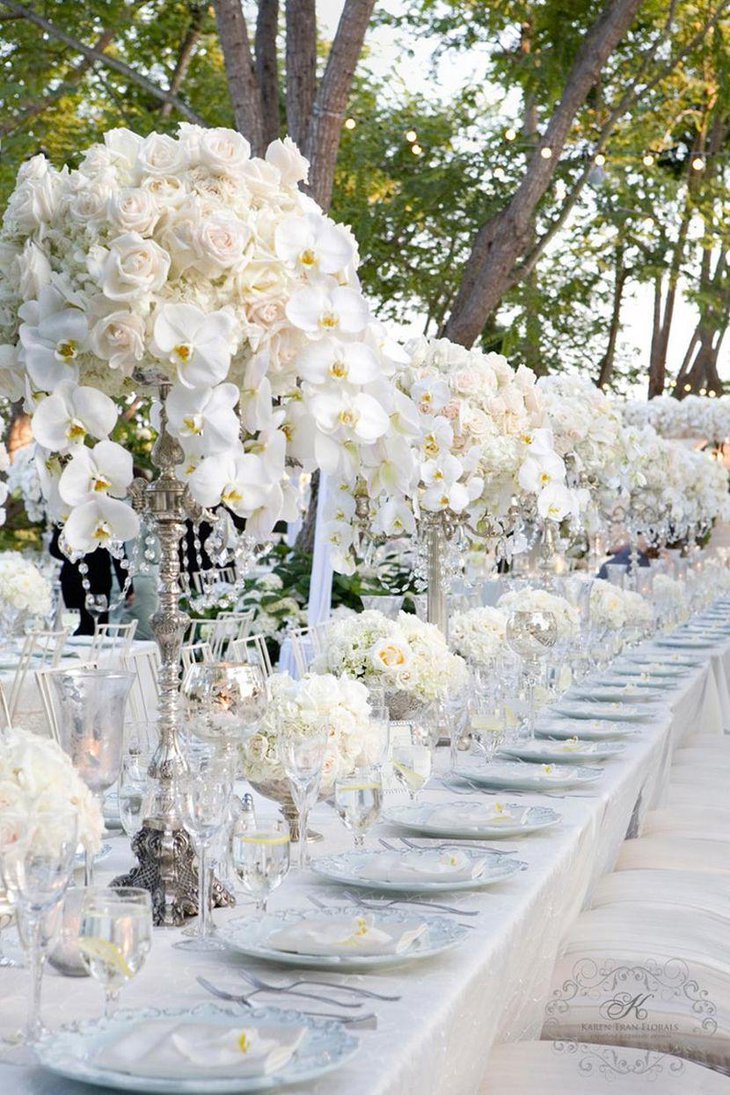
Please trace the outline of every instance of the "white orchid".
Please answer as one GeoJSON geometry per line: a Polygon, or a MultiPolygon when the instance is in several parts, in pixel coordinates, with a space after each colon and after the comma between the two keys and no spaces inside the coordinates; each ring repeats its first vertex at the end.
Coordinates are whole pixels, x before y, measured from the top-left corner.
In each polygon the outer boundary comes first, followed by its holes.
{"type": "Polygon", "coordinates": [[[240,452],[221,454],[204,458],[190,477],[190,488],[194,496],[203,506],[212,507],[222,503],[239,516],[248,516],[267,502],[270,485],[261,458],[255,455],[240,452]]]}
{"type": "Polygon", "coordinates": [[[348,343],[334,338],[326,338],[318,342],[306,345],[297,359],[297,369],[304,380],[316,385],[348,384],[357,386],[367,384],[377,379],[380,374],[380,366],[376,355],[367,345],[357,342],[348,343]]]}
{"type": "Polygon", "coordinates": [[[181,384],[174,385],[167,398],[166,405],[170,428],[182,442],[187,454],[212,455],[236,446],[239,438],[240,424],[235,409],[239,394],[236,385],[223,382],[215,387],[191,389],[181,384]]]}
{"type": "Polygon", "coordinates": [[[286,316],[294,326],[315,337],[341,332],[347,334],[357,334],[363,331],[367,324],[369,316],[369,310],[362,296],[356,290],[333,283],[333,286],[325,285],[302,289],[293,295],[286,308],[286,316]]]}
{"type": "Polygon", "coordinates": [[[160,309],[154,322],[154,338],[157,354],[171,363],[176,369],[180,383],[189,388],[207,388],[225,379],[229,369],[231,353],[231,338],[234,325],[232,317],[226,312],[220,311],[207,315],[201,309],[189,304],[167,304],[160,309]]]}
{"type": "Polygon", "coordinates": [[[287,263],[292,265],[307,276],[322,274],[331,275],[341,272],[350,264],[355,256],[355,249],[351,240],[343,230],[330,221],[313,212],[302,216],[288,217],[277,226],[275,237],[276,254],[287,263]]]}
{"type": "Polygon", "coordinates": [[[524,462],[519,470],[518,479],[520,486],[525,490],[536,494],[553,483],[564,483],[566,471],[564,462],[560,456],[553,452],[549,452],[536,456],[529,456],[524,462]]]}
{"type": "Polygon", "coordinates": [[[61,381],[78,379],[78,358],[86,348],[89,336],[87,319],[83,312],[76,308],[67,307],[64,298],[56,289],[49,288],[42,291],[38,300],[21,308],[21,317],[25,320],[20,327],[21,358],[37,390],[52,391],[61,381]]]}
{"type": "Polygon", "coordinates": [[[65,539],[72,552],[79,555],[94,551],[98,547],[107,547],[113,542],[123,542],[135,539],[139,533],[139,521],[135,512],[122,501],[103,495],[74,507],[65,523],[64,532],[65,539]]]}
{"type": "Polygon", "coordinates": [[[107,495],[123,498],[126,494],[133,477],[133,456],[120,445],[109,440],[104,440],[90,448],[84,446],[77,448],[71,460],[63,470],[59,483],[59,493],[64,502],[72,506],[77,506],[94,499],[99,495],[107,495]]]}
{"type": "Polygon", "coordinates": [[[537,500],[537,509],[540,516],[553,521],[560,521],[570,514],[574,513],[576,508],[576,501],[575,494],[568,489],[564,483],[552,482],[541,491],[537,500]]]}
{"type": "Polygon", "coordinates": [[[64,453],[83,443],[88,436],[97,439],[105,439],[112,430],[117,420],[117,411],[113,401],[106,395],[90,387],[76,385],[70,381],[63,381],[52,395],[48,396],[39,403],[33,416],[33,433],[39,444],[54,452],[64,453]]]}

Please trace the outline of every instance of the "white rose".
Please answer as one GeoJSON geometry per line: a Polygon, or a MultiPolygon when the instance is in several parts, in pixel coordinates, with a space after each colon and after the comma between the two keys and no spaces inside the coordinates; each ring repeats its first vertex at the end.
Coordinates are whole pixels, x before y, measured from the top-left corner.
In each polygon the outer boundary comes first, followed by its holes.
{"type": "Polygon", "coordinates": [[[20,275],[20,292],[25,300],[37,299],[44,288],[49,284],[51,277],[51,266],[44,252],[32,241],[27,240],[22,253],[18,257],[18,263],[20,275]]]}
{"type": "Polygon", "coordinates": [[[137,168],[145,174],[159,176],[174,175],[184,170],[187,165],[184,146],[178,141],[166,134],[152,133],[142,141],[137,154],[137,168]]]}
{"type": "Polygon", "coordinates": [[[143,235],[151,234],[159,218],[159,211],[154,198],[149,189],[141,188],[124,188],[115,192],[109,199],[109,218],[124,232],[137,232],[143,235]]]}
{"type": "Polygon", "coordinates": [[[142,189],[150,192],[154,199],[159,209],[176,208],[187,198],[187,189],[183,180],[174,176],[150,176],[142,182],[142,189]]]}
{"type": "Polygon", "coordinates": [[[216,267],[222,269],[229,268],[241,262],[245,249],[251,234],[237,218],[222,211],[206,218],[198,225],[195,237],[196,253],[207,263],[211,263],[216,267]]]}
{"type": "Polygon", "coordinates": [[[200,163],[215,172],[227,174],[235,174],[246,161],[250,159],[251,149],[249,142],[240,134],[232,130],[224,128],[212,128],[203,131],[200,139],[198,151],[200,163]]]}
{"type": "Polygon", "coordinates": [[[147,294],[158,291],[166,281],[170,265],[170,256],[153,241],[144,239],[137,233],[132,232],[117,238],[112,244],[102,269],[102,290],[107,299],[123,301],[135,300],[147,294]]]}
{"type": "Polygon", "coordinates": [[[143,358],[145,346],[144,338],[146,325],[140,316],[124,311],[117,311],[99,320],[92,329],[90,339],[92,351],[99,357],[109,362],[110,368],[131,371],[136,363],[143,358]]]}
{"type": "Polygon", "coordinates": [[[90,226],[98,224],[106,218],[108,203],[108,188],[95,185],[88,185],[77,189],[73,195],[68,199],[68,214],[72,221],[81,225],[90,226]]]}
{"type": "Polygon", "coordinates": [[[290,138],[286,137],[282,140],[276,140],[269,145],[265,155],[266,160],[280,172],[281,180],[284,185],[295,185],[299,182],[308,180],[309,163],[301,153],[296,145],[290,138]]]}
{"type": "Polygon", "coordinates": [[[4,222],[22,232],[30,233],[52,220],[57,210],[59,190],[57,177],[48,173],[40,178],[32,178],[19,184],[8,202],[4,222]]]}

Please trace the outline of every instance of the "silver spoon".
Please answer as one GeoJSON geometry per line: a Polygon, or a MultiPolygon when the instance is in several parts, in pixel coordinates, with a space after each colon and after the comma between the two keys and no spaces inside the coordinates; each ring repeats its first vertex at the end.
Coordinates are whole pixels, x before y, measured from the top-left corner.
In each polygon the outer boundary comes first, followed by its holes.
{"type": "Polygon", "coordinates": [[[326,987],[339,991],[345,991],[382,1001],[392,1002],[401,1000],[401,995],[387,995],[358,987],[345,984],[336,984],[326,981],[311,979],[303,979],[295,980],[289,986],[275,985],[265,982],[249,971],[239,970],[240,975],[261,991],[282,992],[290,992],[293,988],[303,985],[314,985],[326,987]]]}
{"type": "MultiPolygon", "coordinates": [[[[335,1019],[346,1025],[363,1029],[377,1029],[377,1017],[374,1013],[370,1013],[354,1017],[335,1013],[301,1011],[300,1014],[306,1015],[318,1018],[335,1019]]],[[[195,979],[205,990],[218,998],[250,1008],[255,1007],[247,995],[231,993],[215,986],[204,977],[199,976],[195,979]]]]}

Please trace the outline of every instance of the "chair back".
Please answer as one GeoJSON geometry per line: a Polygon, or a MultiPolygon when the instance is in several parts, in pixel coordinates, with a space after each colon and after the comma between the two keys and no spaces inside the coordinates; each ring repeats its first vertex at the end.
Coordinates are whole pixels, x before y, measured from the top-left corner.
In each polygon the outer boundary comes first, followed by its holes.
{"type": "Polygon", "coordinates": [[[68,634],[66,630],[39,630],[27,633],[7,699],[7,710],[10,726],[15,721],[23,690],[29,671],[58,666],[68,634]]]}
{"type": "Polygon", "coordinates": [[[300,679],[309,672],[315,659],[325,651],[326,641],[332,622],[328,622],[303,628],[292,629],[288,634],[291,644],[291,650],[297,675],[300,679]]]}
{"type": "Polygon", "coordinates": [[[245,638],[232,640],[227,651],[227,661],[258,665],[263,671],[267,678],[272,675],[273,669],[265,638],[261,635],[250,635],[245,638]]]}
{"type": "Polygon", "coordinates": [[[89,659],[99,664],[123,657],[129,654],[138,624],[137,619],[125,624],[96,624],[95,632],[89,650],[89,659]]]}

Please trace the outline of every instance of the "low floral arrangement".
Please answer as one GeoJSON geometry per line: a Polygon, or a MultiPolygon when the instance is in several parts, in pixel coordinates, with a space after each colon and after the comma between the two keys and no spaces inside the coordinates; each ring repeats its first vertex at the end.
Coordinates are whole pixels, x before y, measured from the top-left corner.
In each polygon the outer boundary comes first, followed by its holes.
{"type": "Polygon", "coordinates": [[[53,741],[19,728],[10,728],[0,733],[0,819],[7,819],[10,814],[25,817],[30,821],[40,812],[51,814],[72,809],[78,812],[78,839],[92,854],[100,848],[104,822],[98,802],[79,776],[67,754],[53,741]]]}
{"type": "Polygon", "coordinates": [[[682,582],[665,574],[658,573],[654,575],[652,586],[654,596],[658,599],[671,600],[679,606],[683,606],[686,598],[686,588],[682,582]]]}
{"type": "Polygon", "coordinates": [[[466,666],[463,658],[450,652],[442,634],[434,625],[422,622],[418,617],[401,612],[397,619],[390,619],[376,609],[333,621],[326,637],[324,650],[315,663],[315,670],[353,678],[381,686],[388,692],[403,692],[420,702],[427,703],[437,700],[461,686],[466,680],[466,666]]]}
{"type": "Polygon", "coordinates": [[[270,701],[261,728],[243,747],[244,768],[247,778],[257,785],[265,785],[287,779],[278,757],[277,742],[279,733],[288,727],[297,728],[304,732],[328,723],[330,742],[323,768],[321,789],[327,791],[339,775],[346,775],[358,766],[374,763],[382,746],[371,728],[367,688],[362,683],[330,674],[309,674],[297,682],[285,673],[274,675],[270,682],[270,701]]]}
{"type": "Polygon", "coordinates": [[[35,616],[47,616],[51,608],[51,590],[48,582],[33,563],[18,552],[5,552],[0,555],[0,609],[10,610],[35,616]]]}
{"type": "Polygon", "coordinates": [[[450,643],[455,652],[476,665],[487,665],[502,651],[505,638],[506,614],[498,608],[485,606],[475,608],[455,614],[450,623],[449,631],[450,643]]]}
{"type": "Polygon", "coordinates": [[[37,445],[34,443],[17,450],[7,472],[7,490],[21,501],[30,522],[37,523],[46,521],[47,510],[37,465],[37,445]]]}
{"type": "Polygon", "coordinates": [[[578,636],[580,623],[577,611],[564,597],[542,589],[528,587],[523,589],[515,590],[506,593],[499,599],[497,607],[507,616],[514,611],[539,611],[551,613],[555,617],[558,631],[558,642],[569,641],[578,636]]]}
{"type": "Polygon", "coordinates": [[[633,591],[624,590],[604,580],[595,580],[591,592],[591,623],[598,627],[605,627],[610,630],[618,630],[624,627],[648,627],[653,621],[653,613],[651,605],[642,595],[633,591]]]}

